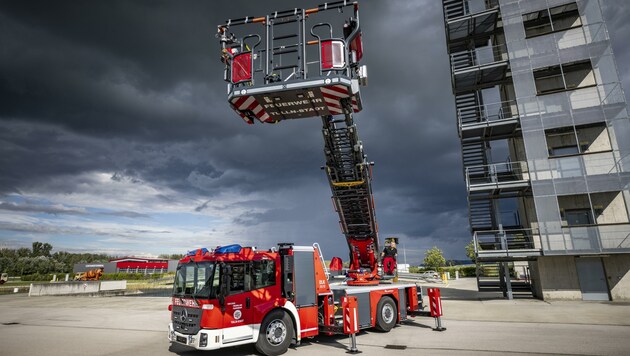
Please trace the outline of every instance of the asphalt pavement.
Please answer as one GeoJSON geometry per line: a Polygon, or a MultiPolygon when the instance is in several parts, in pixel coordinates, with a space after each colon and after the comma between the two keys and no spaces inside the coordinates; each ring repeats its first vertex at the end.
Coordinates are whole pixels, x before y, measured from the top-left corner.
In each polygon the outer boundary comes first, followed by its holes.
{"type": "MultiPolygon", "coordinates": [[[[448,328],[443,332],[433,331],[434,322],[433,318],[422,317],[409,321],[387,333],[364,331],[357,336],[358,348],[365,355],[413,355],[421,354],[442,355],[553,354],[588,355],[630,355],[630,303],[614,302],[545,302],[533,299],[504,300],[498,295],[479,294],[474,289],[474,279],[463,279],[447,284],[424,282],[423,286],[438,286],[442,289],[444,312],[443,324],[448,328]]],[[[252,345],[242,346],[207,352],[202,352],[175,345],[170,345],[166,337],[169,298],[137,296],[111,297],[29,297],[23,294],[0,296],[0,355],[193,355],[254,355],[255,351],[252,345]]],[[[346,354],[350,339],[345,336],[320,336],[302,341],[301,345],[290,349],[286,355],[346,354]]]]}

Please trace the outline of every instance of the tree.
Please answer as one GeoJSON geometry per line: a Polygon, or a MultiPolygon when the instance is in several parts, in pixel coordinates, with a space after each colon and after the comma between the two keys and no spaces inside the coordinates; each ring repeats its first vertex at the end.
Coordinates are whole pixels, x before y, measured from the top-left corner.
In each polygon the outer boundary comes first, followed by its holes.
{"type": "Polygon", "coordinates": [[[32,245],[32,255],[33,257],[44,256],[49,257],[51,251],[53,247],[51,244],[47,243],[37,242],[33,242],[32,245]]]}
{"type": "Polygon", "coordinates": [[[445,265],[446,261],[443,256],[443,252],[439,248],[434,246],[434,247],[430,249],[425,252],[425,257],[423,263],[426,267],[428,267],[436,269],[445,265]]]}
{"type": "Polygon", "coordinates": [[[466,256],[474,263],[476,263],[476,256],[475,251],[474,240],[471,240],[465,247],[466,252],[466,256]]]}

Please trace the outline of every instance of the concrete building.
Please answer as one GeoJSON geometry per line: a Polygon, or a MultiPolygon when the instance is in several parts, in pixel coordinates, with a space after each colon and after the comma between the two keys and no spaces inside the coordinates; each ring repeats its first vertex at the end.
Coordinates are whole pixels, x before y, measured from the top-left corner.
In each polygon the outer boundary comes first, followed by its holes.
{"type": "Polygon", "coordinates": [[[624,92],[620,82],[599,0],[443,0],[447,48],[451,66],[452,82],[468,197],[470,226],[476,246],[478,285],[480,290],[501,290],[508,299],[515,293],[530,293],[542,299],[630,300],[630,124],[624,92]]]}
{"type": "Polygon", "coordinates": [[[119,272],[132,273],[140,273],[147,274],[173,272],[176,271],[178,261],[158,258],[130,257],[124,257],[120,258],[114,259],[106,263],[101,263],[75,264],[73,269],[74,273],[85,272],[92,269],[99,268],[103,268],[105,273],[115,273],[119,272]]]}

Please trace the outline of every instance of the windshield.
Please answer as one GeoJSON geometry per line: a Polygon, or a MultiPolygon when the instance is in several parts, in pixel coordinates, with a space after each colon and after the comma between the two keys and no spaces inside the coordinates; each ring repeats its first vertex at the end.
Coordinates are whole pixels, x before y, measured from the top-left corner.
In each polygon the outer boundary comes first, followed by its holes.
{"type": "Polygon", "coordinates": [[[215,298],[219,285],[219,273],[214,274],[215,266],[214,262],[200,262],[198,263],[193,262],[185,264],[180,264],[177,269],[174,283],[173,294],[176,296],[188,296],[208,298],[215,298]]]}

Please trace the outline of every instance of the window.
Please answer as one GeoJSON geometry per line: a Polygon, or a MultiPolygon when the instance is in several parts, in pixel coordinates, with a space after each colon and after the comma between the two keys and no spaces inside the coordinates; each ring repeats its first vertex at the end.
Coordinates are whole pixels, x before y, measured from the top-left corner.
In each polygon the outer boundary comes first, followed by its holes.
{"type": "Polygon", "coordinates": [[[590,209],[577,209],[575,210],[565,210],[564,216],[568,226],[585,225],[590,225],[594,223],[592,213],[590,209]]]}
{"type": "Polygon", "coordinates": [[[589,225],[622,224],[626,224],[630,222],[626,203],[622,192],[618,191],[582,194],[558,196],[558,205],[560,209],[563,226],[570,227],[589,225]]]}
{"type": "Polygon", "coordinates": [[[253,264],[252,278],[253,280],[253,289],[257,289],[275,285],[275,262],[272,260],[263,260],[259,261],[254,261],[253,264]]]}
{"type": "Polygon", "coordinates": [[[570,90],[592,86],[596,85],[592,67],[590,60],[559,65],[538,69],[534,71],[534,77],[538,96],[539,95],[547,94],[566,90],[570,90]]]}
{"type": "Polygon", "coordinates": [[[237,264],[231,264],[231,269],[232,273],[231,278],[230,289],[229,294],[236,294],[245,291],[246,267],[244,263],[239,263],[237,264]]]}
{"type": "Polygon", "coordinates": [[[526,14],[523,15],[523,22],[527,39],[529,38],[546,34],[570,29],[582,26],[581,20],[577,6],[575,2],[567,4],[526,14]]]}
{"type": "Polygon", "coordinates": [[[558,157],[570,155],[603,152],[612,150],[606,124],[602,122],[594,124],[558,128],[545,130],[545,133],[549,157],[558,157]]]}

